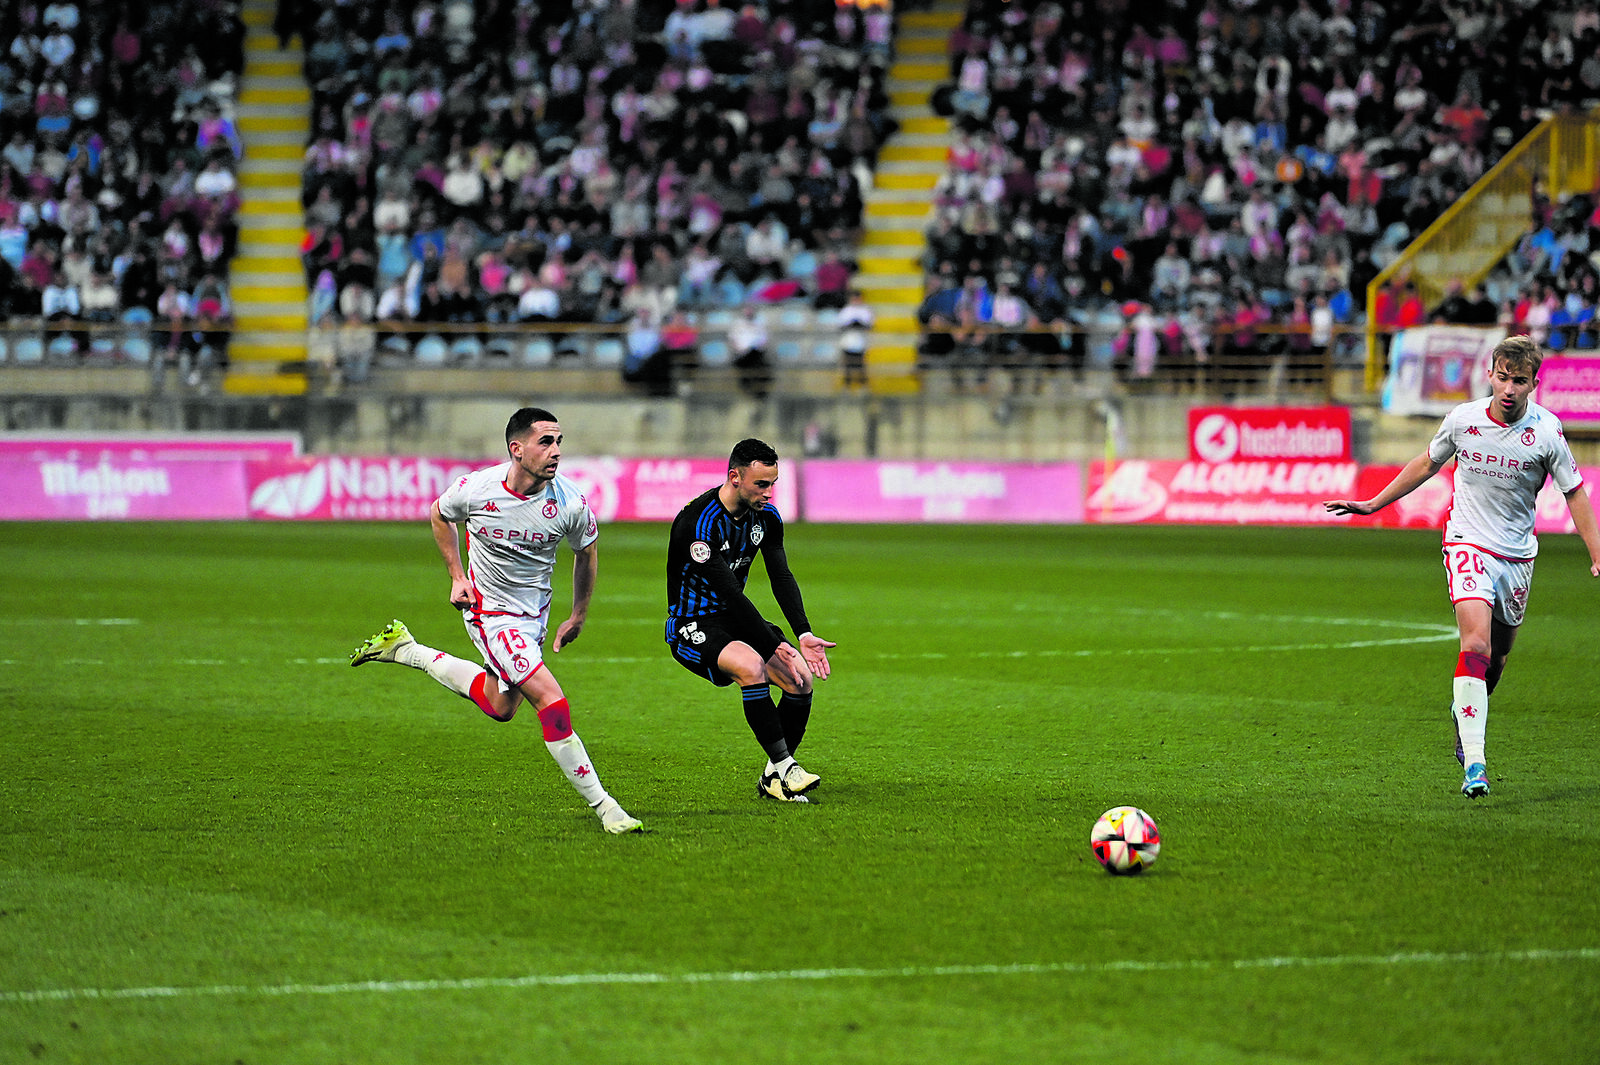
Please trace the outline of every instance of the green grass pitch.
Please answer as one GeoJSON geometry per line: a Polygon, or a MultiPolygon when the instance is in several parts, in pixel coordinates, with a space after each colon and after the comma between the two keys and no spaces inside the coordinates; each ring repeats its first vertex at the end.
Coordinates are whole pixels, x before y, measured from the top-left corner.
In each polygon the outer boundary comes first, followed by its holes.
{"type": "MultiPolygon", "coordinates": [[[[1492,707],[1487,800],[1462,799],[1446,710],[1456,646],[1433,534],[1354,530],[793,526],[788,547],[818,633],[839,642],[801,755],[824,782],[808,808],[756,799],[760,755],[731,689],[713,689],[672,663],[662,643],[664,527],[612,526],[602,532],[599,591],[582,639],[552,660],[601,777],[648,832],[609,838],[556,770],[530,713],[498,725],[413,670],[387,665],[347,668],[349,650],[395,616],[427,643],[470,654],[426,525],[0,525],[0,810],[0,1062],[172,1063],[916,1063],[1586,1063],[1600,1057],[1600,687],[1596,683],[1599,590],[1575,537],[1546,537],[1526,628],[1492,707]],[[1099,812],[1128,802],[1159,821],[1164,849],[1149,875],[1114,879],[1095,866],[1086,839],[1099,812]]],[[[570,598],[570,555],[557,568],[556,621],[570,598]]]]}

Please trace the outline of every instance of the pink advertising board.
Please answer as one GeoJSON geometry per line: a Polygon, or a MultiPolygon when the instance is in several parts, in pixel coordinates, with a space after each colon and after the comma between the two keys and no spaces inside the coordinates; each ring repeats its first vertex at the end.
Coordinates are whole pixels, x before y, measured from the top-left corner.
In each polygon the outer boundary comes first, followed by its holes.
{"type": "Polygon", "coordinates": [[[1330,498],[1362,498],[1378,490],[1362,477],[1363,469],[1353,462],[1249,462],[1213,463],[1171,460],[1132,460],[1109,464],[1100,460],[1090,464],[1085,512],[1088,522],[1099,523],[1286,524],[1331,523],[1345,521],[1326,512],[1320,502],[1330,498]]]}
{"type": "Polygon", "coordinates": [[[1577,358],[1552,356],[1543,360],[1538,377],[1539,384],[1535,396],[1536,401],[1560,418],[1564,426],[1600,427],[1600,357],[1577,358]]]}
{"type": "Polygon", "coordinates": [[[1348,406],[1315,407],[1194,407],[1188,412],[1190,459],[1212,463],[1239,461],[1348,461],[1351,457],[1351,414],[1348,406]]]}
{"type": "MultiPolygon", "coordinates": [[[[466,461],[442,458],[327,456],[252,462],[248,464],[249,517],[272,520],[426,520],[431,503],[453,480],[494,460],[466,461]]],[[[583,458],[562,460],[560,472],[578,484],[600,521],[670,521],[691,498],[722,483],[726,470],[725,459],[647,459],[583,458]]],[[[782,468],[774,502],[786,519],[795,520],[797,499],[796,470],[793,464],[782,468]]]]}
{"type": "Polygon", "coordinates": [[[236,458],[151,459],[107,452],[74,457],[32,457],[0,456],[0,518],[11,520],[207,520],[239,519],[245,516],[245,465],[236,458]]]}
{"type": "Polygon", "coordinates": [[[802,489],[805,520],[820,522],[1043,523],[1074,523],[1083,521],[1082,480],[1078,463],[1012,464],[1007,463],[813,460],[805,462],[802,489]]]}

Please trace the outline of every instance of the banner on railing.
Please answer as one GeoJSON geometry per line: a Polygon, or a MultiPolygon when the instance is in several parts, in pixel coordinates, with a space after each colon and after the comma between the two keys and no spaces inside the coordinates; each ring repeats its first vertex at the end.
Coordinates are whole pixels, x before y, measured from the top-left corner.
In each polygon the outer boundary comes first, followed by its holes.
{"type": "Polygon", "coordinates": [[[1241,461],[1348,461],[1351,457],[1351,415],[1348,406],[1315,407],[1192,407],[1188,414],[1190,459],[1210,463],[1241,461]]]}
{"type": "Polygon", "coordinates": [[[1589,429],[1600,428],[1600,357],[1575,357],[1553,356],[1543,360],[1538,377],[1538,386],[1534,395],[1535,401],[1553,412],[1566,427],[1589,429]]]}
{"type": "Polygon", "coordinates": [[[803,496],[805,519],[816,522],[1074,523],[1083,521],[1081,477],[1077,463],[1036,464],[813,460],[804,463],[803,496]]]}
{"type": "Polygon", "coordinates": [[[1352,462],[1243,462],[1215,463],[1169,460],[1111,462],[1097,461],[1090,464],[1085,516],[1092,523],[1321,524],[1345,520],[1329,514],[1321,505],[1326,499],[1363,498],[1375,493],[1387,480],[1374,481],[1363,468],[1352,462]]]}
{"type": "Polygon", "coordinates": [[[297,434],[109,434],[92,437],[69,433],[24,433],[0,435],[0,518],[14,520],[213,520],[242,518],[245,514],[245,462],[251,460],[283,460],[299,454],[300,442],[297,434]]]}
{"type": "Polygon", "coordinates": [[[1489,394],[1489,357],[1494,347],[1507,335],[1504,329],[1451,326],[1425,326],[1402,331],[1394,336],[1390,346],[1389,373],[1382,394],[1383,409],[1388,413],[1443,416],[1461,402],[1489,394]]]}
{"type": "MultiPolygon", "coordinates": [[[[455,478],[493,463],[491,459],[474,462],[438,458],[326,457],[249,463],[249,517],[280,520],[427,520],[430,505],[455,478]]],[[[562,460],[559,471],[577,484],[600,521],[669,521],[693,497],[724,482],[727,460],[695,458],[648,459],[574,458],[562,460]]],[[[791,521],[796,515],[798,469],[781,465],[773,503],[791,521]]]]}
{"type": "Polygon", "coordinates": [[[89,457],[0,457],[0,518],[15,520],[213,520],[242,518],[245,512],[244,463],[235,458],[181,459],[133,457],[106,452],[89,457]]]}

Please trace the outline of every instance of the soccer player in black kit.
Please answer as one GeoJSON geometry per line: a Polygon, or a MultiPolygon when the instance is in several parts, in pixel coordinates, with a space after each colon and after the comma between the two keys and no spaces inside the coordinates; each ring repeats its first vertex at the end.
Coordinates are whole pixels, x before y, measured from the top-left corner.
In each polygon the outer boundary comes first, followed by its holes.
{"type": "Polygon", "coordinates": [[[793,758],[809,719],[815,679],[826,679],[831,671],[826,651],[836,645],[812,634],[798,584],[786,561],[783,520],[770,502],[778,475],[776,450],[758,439],[745,439],[733,447],[724,484],[697,497],[680,511],[672,525],[667,560],[668,619],[665,637],[674,658],[693,673],[718,685],[739,684],[746,720],[769,760],[758,781],[758,794],[778,800],[807,802],[805,795],[820,783],[820,777],[803,769],[793,758]],[[790,644],[779,627],[765,619],[743,591],[757,552],[762,556],[774,597],[797,638],[790,644]],[[776,706],[769,687],[775,683],[782,691],[776,706]]]}

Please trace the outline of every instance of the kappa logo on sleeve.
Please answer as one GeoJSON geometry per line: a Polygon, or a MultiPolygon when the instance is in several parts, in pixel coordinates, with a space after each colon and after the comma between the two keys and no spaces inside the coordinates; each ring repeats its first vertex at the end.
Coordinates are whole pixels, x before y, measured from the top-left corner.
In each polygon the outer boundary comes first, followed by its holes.
{"type": "Polygon", "coordinates": [[[698,563],[703,563],[709,560],[711,556],[711,549],[709,544],[703,541],[695,541],[691,546],[689,552],[691,559],[698,563]]]}

